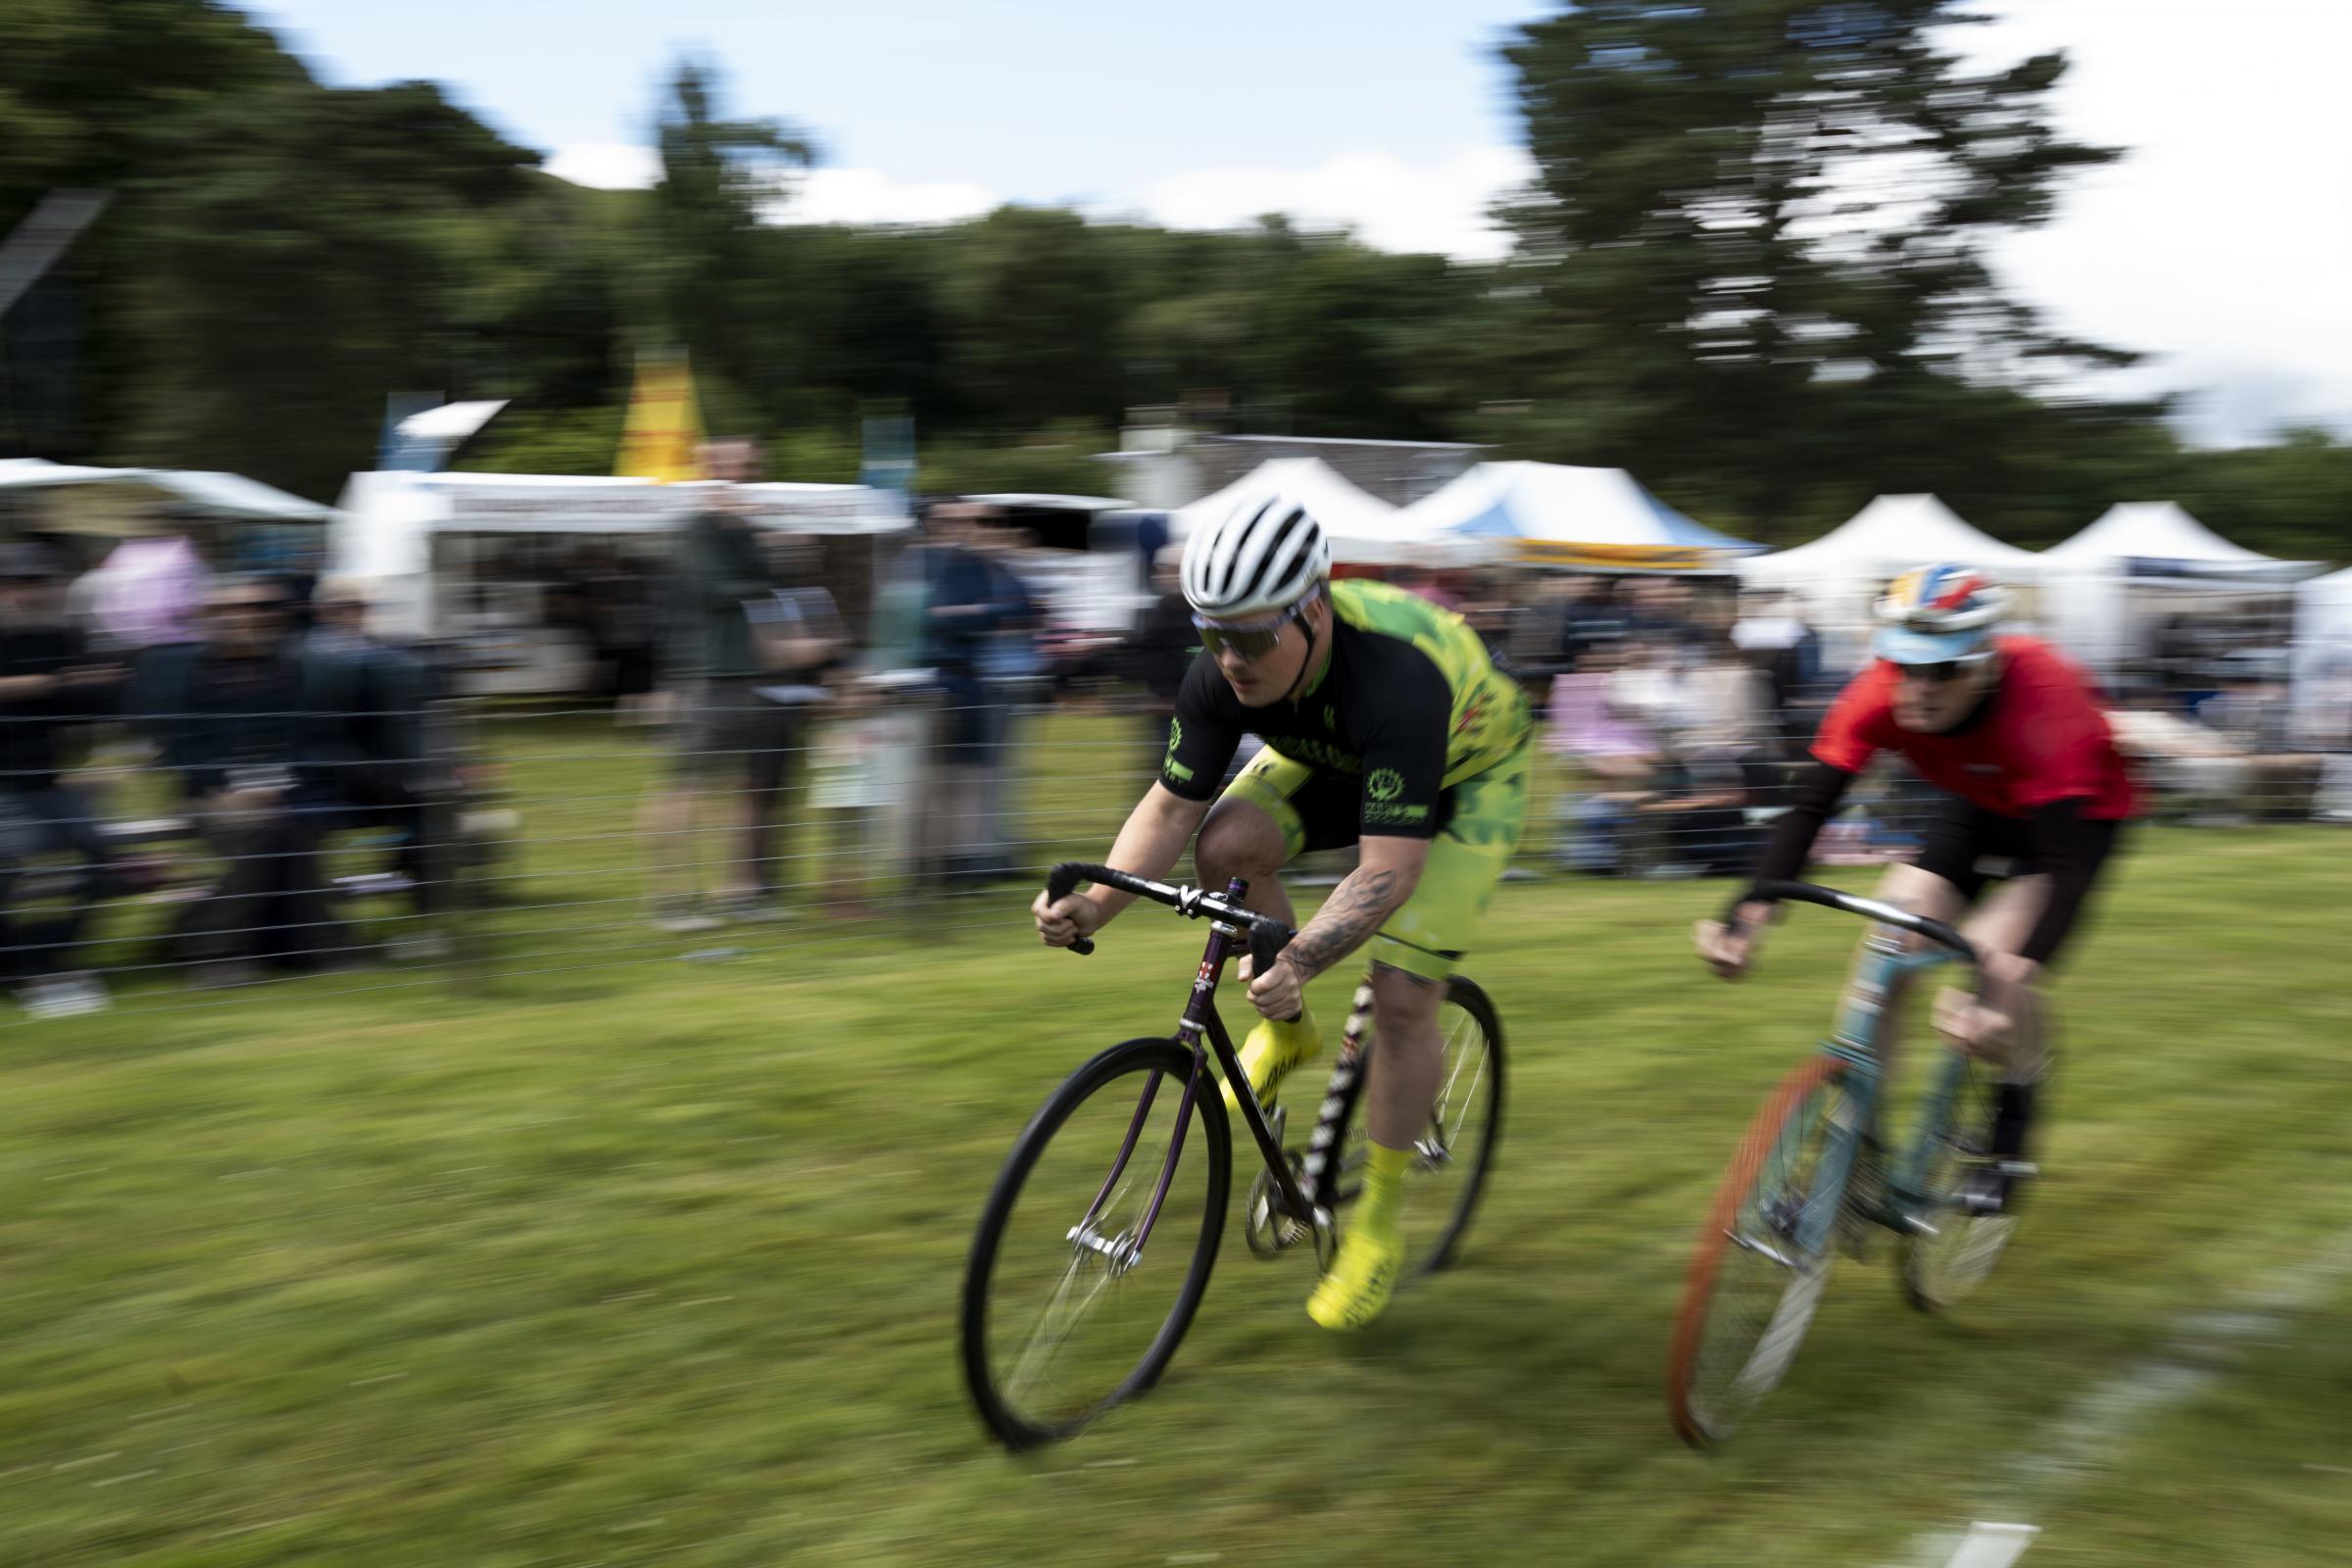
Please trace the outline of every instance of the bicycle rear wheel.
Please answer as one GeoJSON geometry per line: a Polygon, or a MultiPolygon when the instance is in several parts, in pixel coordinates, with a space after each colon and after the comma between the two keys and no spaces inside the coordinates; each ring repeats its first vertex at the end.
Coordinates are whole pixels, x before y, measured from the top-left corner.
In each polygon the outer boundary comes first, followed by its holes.
{"type": "MultiPolygon", "coordinates": [[[[1407,1244],[1406,1278],[1435,1272],[1449,1266],[1467,1230],[1491,1167],[1500,1133],[1505,1081],[1502,1028],[1491,999],[1469,978],[1453,976],[1437,1019],[1445,1066],[1429,1123],[1417,1138],[1401,1195],[1401,1224],[1407,1244]]],[[[1348,1090],[1349,1126],[1337,1188],[1335,1208],[1351,1203],[1359,1194],[1368,1142],[1359,1110],[1362,1075],[1348,1090]]],[[[1376,1035],[1370,1054],[1382,1049],[1376,1035]]]]}
{"type": "Polygon", "coordinates": [[[1231,1155],[1228,1122],[1212,1077],[1187,1119],[1180,1112],[1194,1057],[1171,1039],[1131,1040],[1093,1058],[1053,1095],[1017,1140],[981,1215],[967,1270],[961,1311],[961,1346],[966,1384],[983,1422],[1009,1447],[1023,1448],[1069,1436],[1156,1381],[1192,1322],[1213,1266],[1226,1214],[1231,1155]],[[1142,1232],[1165,1173],[1168,1186],[1147,1238],[1142,1232]]]}
{"type": "Polygon", "coordinates": [[[1694,1447],[1722,1442],[1784,1376],[1803,1339],[1830,1276],[1840,1208],[1862,1132],[1860,1109],[1841,1084],[1842,1063],[1817,1055],[1788,1076],[1759,1109],[1725,1174],[1687,1275],[1670,1348],[1668,1386],[1670,1412],[1677,1432],[1694,1447]]]}
{"type": "Polygon", "coordinates": [[[1416,1142],[1414,1160],[1401,1195],[1410,1274],[1432,1273],[1448,1266],[1470,1222],[1490,1169],[1500,1132],[1505,1079],[1502,1028],[1491,1000],[1472,980],[1453,976],[1438,1018],[1446,1070],[1428,1128],[1416,1142]]]}
{"type": "Polygon", "coordinates": [[[1918,1218],[1932,1230],[1912,1234],[1900,1254],[1901,1284],[1907,1298],[1922,1311],[1948,1309],[1972,1294],[1991,1274],[2017,1226],[2014,1204],[1997,1215],[1973,1211],[1961,1201],[1965,1185],[1991,1163],[1996,1080],[1984,1064],[1949,1051],[1936,1091],[1941,1113],[1935,1125],[1922,1127],[1921,1136],[1930,1141],[1919,1186],[1927,1205],[1918,1218]]]}

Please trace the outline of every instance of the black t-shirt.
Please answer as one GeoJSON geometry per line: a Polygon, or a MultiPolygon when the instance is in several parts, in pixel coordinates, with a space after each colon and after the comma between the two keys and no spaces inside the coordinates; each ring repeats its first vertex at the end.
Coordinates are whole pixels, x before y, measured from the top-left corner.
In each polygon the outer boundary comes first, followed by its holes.
{"type": "MultiPolygon", "coordinates": [[[[71,716],[87,716],[90,705],[108,697],[103,687],[57,688],[42,696],[0,700],[0,789],[38,790],[54,786],[60,767],[59,735],[71,716]]],[[[0,678],[51,674],[86,661],[86,647],[78,631],[63,627],[21,627],[0,632],[0,678]]]]}
{"type": "Polygon", "coordinates": [[[1407,641],[1364,630],[1334,618],[1332,659],[1320,681],[1298,701],[1246,708],[1205,652],[1195,660],[1180,689],[1160,782],[1183,798],[1201,802],[1215,794],[1245,733],[1256,733],[1276,753],[1309,766],[1362,778],[1362,832],[1382,836],[1432,838],[1442,825],[1440,806],[1446,770],[1454,693],[1434,660],[1407,641]]]}

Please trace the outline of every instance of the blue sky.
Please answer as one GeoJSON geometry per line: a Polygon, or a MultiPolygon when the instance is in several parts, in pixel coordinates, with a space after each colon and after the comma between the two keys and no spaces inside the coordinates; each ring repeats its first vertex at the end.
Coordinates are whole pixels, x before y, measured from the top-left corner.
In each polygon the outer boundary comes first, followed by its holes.
{"type": "Polygon", "coordinates": [[[1191,168],[1268,164],[1308,165],[1366,146],[1436,152],[1511,140],[1517,131],[1495,45],[1507,28],[1547,9],[1524,0],[1353,0],[1353,4],[1191,0],[1180,6],[1123,6],[1097,0],[1031,0],[1000,5],[905,0],[867,7],[721,0],[582,0],[559,6],[501,0],[417,0],[388,6],[348,0],[268,0],[251,8],[329,79],[362,83],[412,75],[453,84],[466,105],[517,139],[540,147],[642,141],[665,61],[699,49],[723,65],[738,108],[792,118],[819,137],[832,164],[887,171],[897,181],[975,183],[1021,201],[1109,202],[1191,168]]]}
{"type": "MultiPolygon", "coordinates": [[[[512,138],[551,154],[550,170],[590,184],[644,182],[650,122],[667,63],[690,50],[721,66],[733,112],[791,118],[819,142],[825,161],[796,207],[811,220],[941,221],[1010,201],[1064,203],[1184,226],[1220,227],[1268,210],[1353,227],[1372,244],[1490,255],[1499,241],[1483,220],[1488,201],[1528,172],[1498,44],[1510,28],[1550,9],[1521,0],[1198,0],[1177,8],[1044,0],[993,5],[917,0],[855,9],[791,0],[257,0],[249,7],[332,83],[432,79],[512,138]]],[[[2014,287],[2075,332],[2153,354],[2130,389],[2184,392],[2182,430],[2218,444],[2258,439],[2285,419],[2352,428],[2352,140],[2344,130],[2340,62],[2352,53],[2352,2],[2333,0],[1983,0],[1997,24],[1964,31],[1957,45],[1989,66],[2063,47],[2076,64],[2056,102],[2064,130],[2134,150],[2126,162],[2078,180],[2054,223],[2004,243],[1997,257],[2014,287]]]]}

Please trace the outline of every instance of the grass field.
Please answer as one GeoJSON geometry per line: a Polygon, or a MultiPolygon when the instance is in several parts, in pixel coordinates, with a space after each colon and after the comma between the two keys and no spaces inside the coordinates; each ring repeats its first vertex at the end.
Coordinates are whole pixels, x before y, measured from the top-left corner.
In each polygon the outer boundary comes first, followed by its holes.
{"type": "MultiPolygon", "coordinates": [[[[1744,988],[1705,981],[1683,935],[1719,887],[1543,881],[1503,889],[1474,967],[1501,1004],[1515,1069],[1498,1172],[1457,1271],[1410,1291],[1372,1332],[1340,1340],[1305,1322],[1309,1265],[1227,1249],[1201,1319],[1157,1392],[1073,1445],[1018,1461],[990,1448],[963,1403],[953,1351],[956,1297],[972,1220],[1013,1134],[1054,1082],[1101,1044],[1166,1027],[1201,932],[1139,909],[1085,962],[1034,948],[1014,890],[874,925],[759,930],[730,962],[698,962],[635,925],[626,815],[643,761],[602,733],[550,724],[507,744],[531,820],[525,906],[504,911],[490,992],[472,999],[397,969],[218,999],[136,992],[115,1015],[0,1031],[0,1563],[15,1565],[681,1565],[1200,1562],[1788,1564],[1907,1562],[1922,1532],[2009,1517],[2043,1527],[2027,1564],[2325,1564],[2352,1551],[2351,993],[2342,947],[2352,841],[2321,827],[2140,834],[2064,988],[2066,1065],[2035,1206],[2003,1274],[1966,1313],[1939,1322],[1901,1304],[1888,1259],[1846,1264],[1788,1384],[1732,1451],[1701,1458],[1673,1443],[1659,1395],[1667,1319],[1704,1202],[1752,1104],[1820,1031],[1854,929],[1828,911],[1799,911],[1744,988]]],[[[1039,794],[1031,829],[1092,854],[1117,813],[1114,748],[1102,741],[1039,794]]]]}

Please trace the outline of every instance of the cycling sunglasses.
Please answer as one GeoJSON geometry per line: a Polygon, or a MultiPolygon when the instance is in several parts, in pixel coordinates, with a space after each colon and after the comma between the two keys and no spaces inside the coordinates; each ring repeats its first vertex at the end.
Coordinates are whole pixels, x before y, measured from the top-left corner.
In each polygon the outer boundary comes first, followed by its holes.
{"type": "Polygon", "coordinates": [[[1301,619],[1307,607],[1315,601],[1311,596],[1270,619],[1244,622],[1222,621],[1197,613],[1191,619],[1201,635],[1203,646],[1212,657],[1228,648],[1245,661],[1254,661],[1265,657],[1278,645],[1283,628],[1293,621],[1301,619]]]}
{"type": "Polygon", "coordinates": [[[1937,685],[1949,683],[1983,666],[1985,656],[1981,655],[1964,659],[1921,663],[1899,663],[1890,661],[1898,676],[1937,685]]]}

